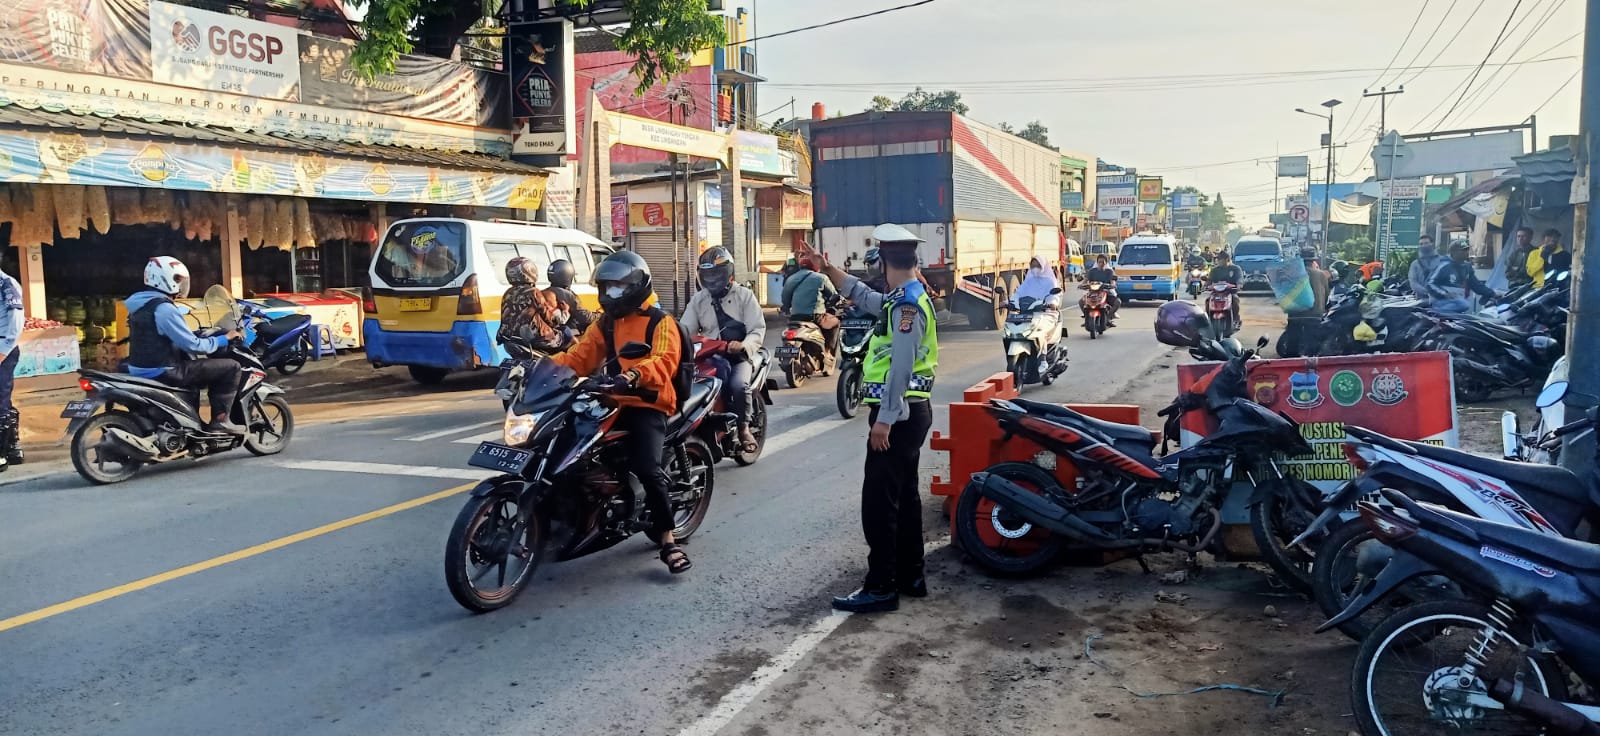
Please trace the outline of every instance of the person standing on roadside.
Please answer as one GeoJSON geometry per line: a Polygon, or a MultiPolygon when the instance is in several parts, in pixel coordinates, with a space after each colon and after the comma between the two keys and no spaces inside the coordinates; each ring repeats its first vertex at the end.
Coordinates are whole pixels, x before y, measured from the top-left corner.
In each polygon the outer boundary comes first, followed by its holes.
{"type": "Polygon", "coordinates": [[[25,315],[20,284],[10,275],[0,271],[0,310],[5,311],[0,317],[0,355],[5,356],[0,362],[0,454],[0,473],[12,465],[21,464],[24,460],[20,447],[20,416],[12,401],[15,375],[20,353],[18,342],[25,325],[25,315]]]}
{"type": "Polygon", "coordinates": [[[1313,304],[1309,309],[1288,314],[1287,326],[1279,342],[1279,357],[1296,357],[1304,355],[1321,344],[1320,324],[1327,310],[1327,302],[1332,280],[1330,274],[1317,266],[1317,252],[1313,246],[1304,246],[1300,254],[1305,266],[1309,286],[1313,296],[1313,304]]]}
{"type": "Polygon", "coordinates": [[[1534,250],[1533,241],[1533,228],[1525,226],[1516,229],[1514,245],[1506,261],[1505,273],[1509,289],[1532,283],[1532,279],[1526,268],[1528,258],[1534,250]]]}
{"type": "Polygon", "coordinates": [[[839,610],[860,613],[897,610],[900,596],[924,598],[928,591],[924,575],[919,458],[932,422],[931,392],[939,359],[934,306],[918,275],[917,246],[924,240],[900,225],[882,224],[873,231],[887,282],[894,289],[886,294],[875,291],[807,248],[805,255],[854,303],[878,315],[863,366],[870,430],[862,486],[862,519],[864,535],[869,548],[865,580],[857,591],[833,599],[832,607],[839,610]]]}

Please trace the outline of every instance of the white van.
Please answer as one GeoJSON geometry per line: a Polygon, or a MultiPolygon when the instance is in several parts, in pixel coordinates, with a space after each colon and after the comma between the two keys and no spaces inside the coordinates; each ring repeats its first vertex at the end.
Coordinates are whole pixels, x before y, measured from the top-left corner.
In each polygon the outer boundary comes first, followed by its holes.
{"type": "Polygon", "coordinates": [[[1171,235],[1142,233],[1125,239],[1120,245],[1117,256],[1118,296],[1125,301],[1136,299],[1163,299],[1169,301],[1175,298],[1182,275],[1182,266],[1175,238],[1171,235]]]}

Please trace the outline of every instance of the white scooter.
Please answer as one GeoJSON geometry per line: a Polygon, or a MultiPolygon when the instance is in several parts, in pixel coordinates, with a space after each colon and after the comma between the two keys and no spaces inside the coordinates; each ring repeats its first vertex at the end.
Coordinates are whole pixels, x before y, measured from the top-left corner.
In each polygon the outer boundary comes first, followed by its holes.
{"type": "MultiPolygon", "coordinates": [[[[1026,384],[1040,383],[1047,385],[1067,369],[1067,350],[1063,340],[1063,329],[1058,305],[1031,297],[1023,297],[1017,301],[1007,305],[1008,313],[1002,334],[1007,370],[1014,374],[1019,391],[1026,384]]],[[[1062,291],[1059,287],[1050,291],[1051,296],[1059,295],[1062,291]]]]}

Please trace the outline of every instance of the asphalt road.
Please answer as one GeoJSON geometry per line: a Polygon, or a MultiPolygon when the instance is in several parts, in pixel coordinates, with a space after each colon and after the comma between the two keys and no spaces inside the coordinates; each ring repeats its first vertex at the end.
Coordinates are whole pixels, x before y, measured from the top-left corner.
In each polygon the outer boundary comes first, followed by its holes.
{"type": "MultiPolygon", "coordinates": [[[[321,397],[317,421],[300,425],[290,449],[273,459],[236,454],[151,471],[117,487],[88,487],[68,470],[0,488],[0,734],[413,734],[676,733],[740,699],[727,697],[761,661],[784,650],[828,612],[828,596],[855,587],[864,561],[857,503],[865,421],[843,421],[834,409],[831,378],[777,392],[767,454],[752,468],[719,465],[710,517],[688,548],[696,567],[673,578],[641,539],[583,559],[541,567],[536,583],[511,608],[473,616],[456,606],[442,581],[443,541],[475,472],[463,464],[477,440],[499,437],[499,408],[482,377],[466,377],[429,391],[391,389],[365,402],[360,395],[321,397]]],[[[1109,336],[1091,343],[1077,328],[1070,339],[1072,367],[1054,387],[1029,387],[1028,396],[1055,401],[1105,401],[1167,351],[1151,335],[1154,306],[1130,306],[1109,336]]],[[[997,333],[950,329],[943,334],[937,405],[958,398],[963,388],[1004,367],[997,333]]],[[[929,543],[944,544],[930,507],[929,543]]],[[[924,473],[940,464],[939,455],[925,453],[924,473]]]]}

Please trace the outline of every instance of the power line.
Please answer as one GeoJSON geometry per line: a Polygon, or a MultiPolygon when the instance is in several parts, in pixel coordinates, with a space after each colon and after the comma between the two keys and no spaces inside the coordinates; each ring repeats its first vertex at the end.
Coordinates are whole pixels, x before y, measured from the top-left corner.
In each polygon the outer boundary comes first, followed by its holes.
{"type": "Polygon", "coordinates": [[[1483,67],[1500,45],[1523,0],[1517,0],[1484,58],[1470,76],[1457,99],[1433,127],[1440,128],[1444,122],[1457,108],[1481,72],[1483,67]]]}
{"type": "Polygon", "coordinates": [[[935,2],[935,0],[920,0],[875,11],[816,24],[755,37],[728,44],[729,47],[793,34],[841,24],[847,22],[878,16],[897,11],[917,7],[935,2]]]}
{"type": "MultiPolygon", "coordinates": [[[[1514,68],[1508,73],[1501,77],[1506,68],[1501,66],[1495,70],[1476,91],[1466,101],[1466,105],[1473,105],[1471,110],[1463,113],[1458,122],[1469,119],[1498,94],[1520,69],[1514,68]],[[1501,79],[1492,91],[1489,88],[1496,78],[1501,79]]],[[[1507,55],[1508,59],[1514,57],[1552,20],[1554,16],[1565,4],[1565,0],[1561,0],[1551,6],[1512,52],[1507,55]]],[[[1558,47],[1582,35],[1581,30],[1557,43],[1553,48],[1558,47]]]]}
{"type": "MultiPolygon", "coordinates": [[[[1431,43],[1455,9],[1460,0],[1452,0],[1437,23],[1433,24],[1433,29],[1422,45],[1407,63],[1407,67],[1414,65],[1431,43]]],[[[1396,73],[1394,78],[1390,80],[1389,84],[1393,84],[1404,72],[1396,73]]]]}
{"type": "MultiPolygon", "coordinates": [[[[1376,86],[1388,72],[1405,48],[1432,0],[1425,0],[1400,44],[1384,68],[1366,87],[1376,86]]],[[[1345,125],[1340,129],[1338,136],[1343,136],[1348,129],[1356,114],[1360,113],[1362,108],[1366,106],[1366,116],[1362,117],[1361,123],[1357,125],[1358,131],[1371,115],[1371,108],[1367,102],[1368,98],[1364,95],[1358,102],[1357,107],[1346,119],[1345,125]]]]}
{"type": "Polygon", "coordinates": [[[1535,108],[1531,114],[1536,114],[1552,101],[1557,96],[1573,81],[1581,74],[1582,70],[1576,71],[1564,82],[1543,102],[1539,106],[1535,108]]]}
{"type": "MultiPolygon", "coordinates": [[[[1454,42],[1459,38],[1461,34],[1485,4],[1486,0],[1480,0],[1468,16],[1449,39],[1441,46],[1439,50],[1429,61],[1425,67],[1433,65],[1454,42]]],[[[1401,84],[1409,84],[1420,75],[1420,72],[1413,74],[1401,84]]]]}

